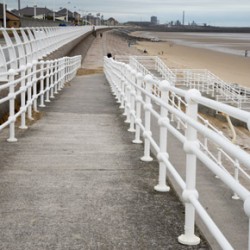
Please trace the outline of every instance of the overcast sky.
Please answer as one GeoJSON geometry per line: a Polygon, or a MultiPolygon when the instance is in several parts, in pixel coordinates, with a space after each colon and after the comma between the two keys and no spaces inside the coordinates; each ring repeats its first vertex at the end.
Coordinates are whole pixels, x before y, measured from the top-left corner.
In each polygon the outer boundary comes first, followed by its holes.
{"type": "MultiPolygon", "coordinates": [[[[59,10],[59,7],[68,8],[72,11],[76,11],[82,14],[89,13],[95,14],[100,13],[106,18],[113,17],[121,22],[130,21],[150,21],[150,17],[153,15],[157,17],[161,24],[166,23],[172,20],[182,20],[183,11],[185,11],[185,24],[194,21],[199,24],[206,23],[209,25],[234,26],[250,26],[250,0],[21,0],[21,8],[28,6],[34,6],[35,3],[38,7],[45,7],[52,9],[59,10]]],[[[18,4],[18,0],[4,0],[8,6],[8,9],[17,9],[18,4]]]]}

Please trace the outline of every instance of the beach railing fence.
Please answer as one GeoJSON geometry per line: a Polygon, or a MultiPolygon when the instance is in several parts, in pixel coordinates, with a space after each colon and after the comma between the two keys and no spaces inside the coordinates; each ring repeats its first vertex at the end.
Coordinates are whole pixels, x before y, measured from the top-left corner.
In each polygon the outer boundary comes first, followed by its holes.
{"type": "Polygon", "coordinates": [[[130,65],[134,68],[140,69],[140,72],[144,74],[147,72],[155,78],[164,79],[174,84],[175,86],[183,88],[193,88],[205,93],[218,101],[229,104],[238,108],[246,110],[250,110],[250,89],[245,87],[234,84],[227,83],[211,72],[206,69],[170,69],[159,57],[155,56],[130,56],[130,65]]]}
{"type": "MultiPolygon", "coordinates": [[[[187,89],[196,89],[202,92],[204,92],[208,95],[213,96],[215,95],[215,90],[214,81],[208,81],[207,78],[211,76],[211,72],[205,69],[174,69],[171,73],[177,76],[177,80],[170,77],[165,78],[163,73],[163,79],[169,79],[172,85],[184,87],[187,89]],[[180,82],[182,83],[180,86],[180,82]]],[[[226,152],[219,147],[217,147],[206,137],[199,140],[201,148],[217,163],[226,171],[227,171],[234,176],[235,180],[239,181],[239,172],[246,179],[248,184],[250,179],[248,174],[245,170],[241,168],[237,160],[229,157],[226,152]]],[[[148,74],[157,79],[150,70],[143,65],[145,65],[150,65],[151,70],[154,66],[154,62],[156,62],[155,67],[158,71],[158,63],[160,63],[163,71],[164,71],[164,64],[158,57],[138,56],[128,56],[129,60],[129,63],[131,67],[144,75],[148,74]],[[147,63],[142,64],[141,61],[146,61],[147,63]]],[[[187,104],[183,98],[171,92],[169,100],[172,106],[180,110],[185,109],[187,104]]],[[[198,119],[204,126],[208,127],[220,135],[224,136],[222,131],[220,131],[212,125],[209,121],[205,119],[198,113],[198,119]]],[[[177,117],[171,114],[171,122],[176,121],[177,129],[186,129],[186,125],[177,117]]],[[[160,96],[160,91],[157,85],[153,85],[152,89],[152,93],[156,96],[160,96]]],[[[118,61],[127,62],[128,60],[124,61],[124,56],[118,56],[118,61]]],[[[220,79],[215,76],[216,82],[219,82],[220,79]]],[[[236,200],[237,195],[234,193],[234,197],[236,200]]]]}
{"type": "MultiPolygon", "coordinates": [[[[20,69],[21,66],[30,63],[35,60],[40,60],[44,57],[48,55],[58,49],[62,46],[76,39],[89,32],[92,32],[92,26],[77,26],[73,27],[46,27],[24,28],[0,28],[0,75],[1,73],[0,81],[5,81],[9,79],[4,78],[9,69],[13,69],[15,70],[20,69]]],[[[95,29],[102,28],[101,26],[95,29]]]]}
{"type": "Polygon", "coordinates": [[[7,140],[10,142],[16,142],[17,140],[15,133],[16,127],[15,125],[18,117],[20,117],[20,129],[26,129],[26,116],[29,120],[33,120],[32,116],[33,112],[38,112],[38,107],[45,107],[45,103],[53,99],[58,92],[63,89],[64,85],[75,77],[77,70],[81,65],[81,56],[77,56],[73,57],[64,57],[56,60],[40,61],[35,61],[22,66],[18,69],[11,69],[6,73],[1,73],[1,76],[9,80],[0,85],[0,92],[4,92],[7,94],[0,97],[0,107],[7,103],[9,112],[7,120],[0,125],[0,131],[9,125],[9,137],[7,140]],[[18,99],[20,99],[20,105],[18,105],[18,99]]]}
{"type": "MultiPolygon", "coordinates": [[[[154,79],[149,75],[143,76],[140,72],[136,71],[130,66],[112,59],[104,58],[104,68],[105,74],[109,82],[113,93],[124,112],[126,119],[130,126],[128,131],[135,132],[135,138],[132,143],[142,143],[141,136],[144,138],[144,154],[141,160],[146,161],[151,161],[150,149],[154,149],[157,158],[159,162],[159,181],[155,188],[156,191],[166,192],[170,189],[166,182],[167,173],[169,172],[182,190],[182,196],[185,206],[185,218],[184,233],[178,237],[178,241],[183,244],[190,245],[199,244],[200,240],[195,234],[194,228],[195,222],[195,213],[196,211],[222,249],[233,249],[233,247],[226,238],[200,202],[198,198],[199,194],[196,185],[196,164],[198,160],[212,172],[216,176],[218,176],[225,185],[244,202],[244,210],[250,222],[250,192],[227,172],[221,166],[218,161],[213,159],[201,146],[200,136],[211,141],[231,159],[250,170],[250,155],[246,152],[234,144],[219,132],[206,125],[199,122],[198,111],[198,106],[202,105],[245,122],[250,130],[250,116],[248,112],[239,109],[208,98],[202,97],[199,91],[195,89],[183,90],[174,86],[166,80],[161,81],[154,79]],[[167,136],[169,132],[179,141],[183,144],[183,149],[186,155],[186,180],[185,182],[172,163],[168,154],[167,143],[167,136]],[[171,94],[184,99],[187,104],[184,112],[177,106],[171,105],[171,94]],[[151,119],[156,119],[159,129],[159,143],[154,137],[151,125],[151,119]],[[181,132],[171,121],[171,116],[177,117],[183,125],[185,131],[181,132]],[[158,85],[161,95],[155,96],[152,92],[153,85],[158,85]],[[144,113],[144,119],[142,116],[142,110],[144,113]],[[160,111],[156,107],[160,107],[160,111]]],[[[250,243],[250,230],[247,236],[250,243]]]]}

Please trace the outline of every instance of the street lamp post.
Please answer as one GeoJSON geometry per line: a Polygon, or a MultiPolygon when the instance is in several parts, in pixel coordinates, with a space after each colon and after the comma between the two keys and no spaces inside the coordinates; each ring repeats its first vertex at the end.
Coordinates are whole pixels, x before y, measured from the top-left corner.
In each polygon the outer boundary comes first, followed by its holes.
{"type": "Polygon", "coordinates": [[[3,16],[4,28],[6,28],[6,9],[5,0],[3,2],[3,16]]]}
{"type": "MultiPolygon", "coordinates": [[[[69,17],[68,8],[67,6],[66,20],[67,23],[69,21],[69,17]]],[[[68,2],[68,6],[70,3],[71,2],[68,2]]]]}
{"type": "Polygon", "coordinates": [[[37,5],[34,5],[34,19],[36,19],[36,9],[37,5]]]}
{"type": "Polygon", "coordinates": [[[55,0],[53,2],[53,20],[55,23],[55,0]]]}

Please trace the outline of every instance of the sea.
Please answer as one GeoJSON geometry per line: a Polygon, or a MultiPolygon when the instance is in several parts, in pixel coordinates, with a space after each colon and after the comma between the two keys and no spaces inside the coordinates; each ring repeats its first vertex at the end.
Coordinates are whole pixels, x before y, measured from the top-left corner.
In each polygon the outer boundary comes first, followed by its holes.
{"type": "Polygon", "coordinates": [[[158,32],[138,31],[140,32],[135,32],[137,36],[149,38],[153,41],[164,41],[169,42],[175,44],[187,46],[191,47],[207,49],[220,52],[241,56],[245,56],[250,57],[250,33],[214,33],[192,32],[158,32]]]}

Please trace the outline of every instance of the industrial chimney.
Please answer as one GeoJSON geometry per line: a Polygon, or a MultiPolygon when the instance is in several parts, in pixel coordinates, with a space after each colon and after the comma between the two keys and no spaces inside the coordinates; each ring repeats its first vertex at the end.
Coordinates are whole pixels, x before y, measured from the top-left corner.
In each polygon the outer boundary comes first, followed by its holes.
{"type": "Polygon", "coordinates": [[[20,1],[21,0],[18,0],[18,9],[20,12],[21,7],[20,4],[21,6],[20,1]]]}

